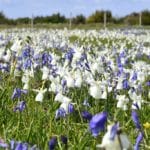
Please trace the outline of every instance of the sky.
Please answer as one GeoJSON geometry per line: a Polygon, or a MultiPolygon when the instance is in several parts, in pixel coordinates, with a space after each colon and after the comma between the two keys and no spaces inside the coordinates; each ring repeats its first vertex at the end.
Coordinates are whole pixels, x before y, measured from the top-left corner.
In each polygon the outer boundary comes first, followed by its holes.
{"type": "Polygon", "coordinates": [[[67,16],[65,17],[69,17],[71,12],[72,13],[72,17],[82,13],[86,16],[88,16],[97,10],[110,10],[114,16],[119,17],[124,16],[134,11],[135,12],[139,12],[146,9],[150,10],[150,0],[0,0],[0,11],[4,11],[2,12],[9,18],[27,17],[31,17],[32,15],[37,16],[42,16],[51,15],[54,13],[60,12],[61,14],[67,16]]]}

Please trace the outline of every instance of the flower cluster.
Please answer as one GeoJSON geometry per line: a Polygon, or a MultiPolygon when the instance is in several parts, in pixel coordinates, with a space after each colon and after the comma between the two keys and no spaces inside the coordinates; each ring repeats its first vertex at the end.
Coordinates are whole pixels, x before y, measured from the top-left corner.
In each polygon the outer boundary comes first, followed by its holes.
{"type": "MultiPolygon", "coordinates": [[[[149,77],[150,67],[149,61],[150,55],[149,47],[144,45],[149,40],[150,30],[123,30],[103,31],[90,30],[86,31],[82,30],[74,30],[70,31],[66,30],[35,30],[33,33],[26,29],[15,30],[11,30],[10,33],[1,32],[0,45],[0,74],[4,79],[7,77],[15,83],[19,82],[19,88],[15,88],[11,95],[12,103],[17,103],[14,108],[14,112],[22,112],[27,108],[28,101],[23,99],[31,94],[34,98],[29,100],[35,100],[40,106],[44,102],[54,103],[56,109],[53,117],[55,121],[59,119],[68,116],[74,112],[76,107],[82,121],[89,122],[89,129],[94,137],[98,137],[99,133],[106,130],[106,124],[108,124],[109,115],[109,110],[98,113],[97,108],[103,108],[103,106],[97,106],[96,110],[91,108],[99,104],[99,102],[103,103],[106,107],[113,104],[113,106],[120,110],[126,111],[130,109],[132,110],[132,119],[139,134],[133,149],[138,150],[140,143],[144,136],[143,130],[138,117],[137,112],[142,109],[143,105],[149,104],[150,93],[149,89],[150,83],[149,77]],[[92,104],[89,104],[86,99],[83,103],[79,100],[83,97],[89,98],[92,104]],[[74,42],[69,41],[72,36],[77,36],[78,40],[74,42]],[[83,111],[82,107],[87,108],[83,111]]],[[[116,123],[108,127],[107,131],[103,138],[101,147],[109,150],[113,147],[115,150],[122,149],[127,149],[130,147],[130,143],[126,135],[122,133],[119,133],[120,129],[119,124],[116,123]]],[[[55,146],[60,144],[58,138],[54,137],[49,141],[49,149],[54,149],[55,146]]],[[[26,149],[28,144],[19,142],[15,144],[15,147],[26,149]]],[[[63,136],[61,139],[63,143],[67,143],[67,139],[63,136]]],[[[8,144],[1,142],[1,147],[8,147],[8,144]]],[[[0,89],[4,88],[6,84],[1,84],[0,89]]],[[[149,127],[146,123],[144,127],[149,127]]],[[[14,88],[14,84],[10,85],[14,88]]]]}

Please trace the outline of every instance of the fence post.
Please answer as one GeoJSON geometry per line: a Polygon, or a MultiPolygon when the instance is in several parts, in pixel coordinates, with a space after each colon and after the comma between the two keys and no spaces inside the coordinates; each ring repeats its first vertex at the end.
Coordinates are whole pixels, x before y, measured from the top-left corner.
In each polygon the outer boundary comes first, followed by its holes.
{"type": "Polygon", "coordinates": [[[139,26],[142,26],[142,12],[140,12],[139,15],[139,26]]]}
{"type": "Polygon", "coordinates": [[[70,14],[69,25],[69,29],[71,29],[72,25],[72,11],[70,14]]]}
{"type": "Polygon", "coordinates": [[[107,17],[107,12],[105,10],[104,15],[104,28],[106,29],[107,17]]]}
{"type": "Polygon", "coordinates": [[[34,23],[34,17],[32,13],[31,24],[31,29],[33,29],[34,23]]]}

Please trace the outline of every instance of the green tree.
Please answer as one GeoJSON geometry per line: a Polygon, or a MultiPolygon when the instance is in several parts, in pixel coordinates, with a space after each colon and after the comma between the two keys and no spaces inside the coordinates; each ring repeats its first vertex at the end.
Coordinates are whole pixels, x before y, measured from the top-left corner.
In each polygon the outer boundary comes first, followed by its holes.
{"type": "Polygon", "coordinates": [[[66,22],[66,18],[65,17],[60,15],[60,13],[55,13],[57,14],[53,14],[50,18],[51,19],[51,23],[65,23],[66,22]]]}
{"type": "Polygon", "coordinates": [[[106,12],[107,18],[107,22],[112,22],[113,18],[112,20],[112,15],[110,11],[104,11],[102,10],[103,11],[96,10],[95,13],[94,13],[90,16],[87,18],[87,22],[90,23],[100,23],[101,21],[101,24],[104,20],[104,13],[106,12]]]}
{"type": "Polygon", "coordinates": [[[0,24],[6,24],[7,20],[7,19],[3,12],[1,10],[0,15],[0,24]]]}
{"type": "Polygon", "coordinates": [[[77,15],[74,19],[73,17],[73,23],[76,24],[85,24],[86,22],[86,17],[84,15],[80,14],[81,15],[77,15]]]}
{"type": "Polygon", "coordinates": [[[146,10],[142,11],[142,25],[150,25],[150,11],[146,10]]]}
{"type": "Polygon", "coordinates": [[[26,17],[22,18],[20,18],[16,19],[16,23],[19,24],[30,24],[31,20],[30,18],[26,17]]]}
{"type": "Polygon", "coordinates": [[[128,24],[129,25],[138,25],[139,23],[139,14],[135,12],[132,13],[124,18],[124,23],[128,24]]]}

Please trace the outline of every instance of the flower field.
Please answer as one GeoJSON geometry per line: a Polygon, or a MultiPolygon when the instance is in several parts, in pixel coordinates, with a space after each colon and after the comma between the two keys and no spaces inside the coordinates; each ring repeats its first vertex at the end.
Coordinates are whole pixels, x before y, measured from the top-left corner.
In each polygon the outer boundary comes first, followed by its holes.
{"type": "Polygon", "coordinates": [[[150,30],[142,29],[126,29],[104,30],[68,30],[20,29],[9,29],[0,31],[0,149],[15,150],[93,150],[97,149],[108,150],[150,150],[150,30]]]}

